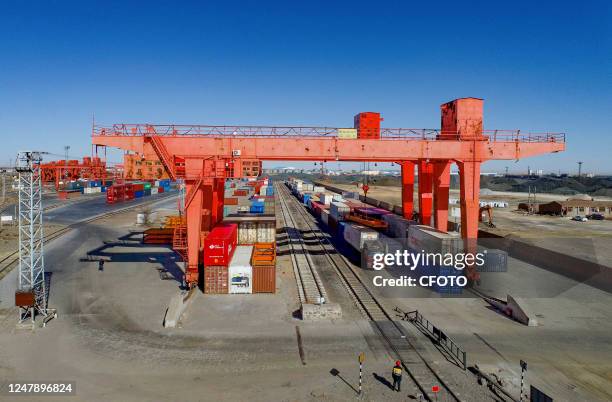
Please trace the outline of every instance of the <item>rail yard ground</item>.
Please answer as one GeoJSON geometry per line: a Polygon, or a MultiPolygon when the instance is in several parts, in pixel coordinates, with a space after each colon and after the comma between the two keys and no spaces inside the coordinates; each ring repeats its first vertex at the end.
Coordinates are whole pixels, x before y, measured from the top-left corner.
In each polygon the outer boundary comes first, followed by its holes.
{"type": "MultiPolygon", "coordinates": [[[[75,381],[77,396],[66,398],[46,396],[38,400],[131,401],[171,400],[330,401],[355,400],[358,383],[358,353],[365,352],[363,401],[400,401],[418,397],[417,387],[405,375],[401,393],[392,392],[388,384],[394,353],[372,322],[363,316],[337,273],[328,265],[317,266],[331,302],[340,304],[343,318],[329,321],[303,321],[297,316],[300,306],[285,226],[277,206],[278,249],[276,294],[240,295],[207,295],[196,292],[177,329],[163,328],[162,323],[170,299],[180,291],[181,261],[169,247],[141,245],[135,209],[75,225],[76,221],[110,211],[101,199],[93,199],[46,213],[49,222],[73,227],[69,232],[47,244],[45,260],[50,279],[49,307],[58,308],[59,317],[33,332],[15,329],[16,316],[10,291],[0,292],[0,378],[6,381],[75,381]],[[107,260],[101,272],[98,258],[107,260]]],[[[504,299],[507,294],[524,297],[538,317],[539,327],[526,327],[498,313],[473,294],[457,298],[442,297],[423,289],[378,289],[370,284],[373,273],[347,262],[388,312],[397,307],[404,311],[418,310],[468,352],[468,365],[477,364],[483,372],[497,374],[515,396],[520,378],[519,359],[529,362],[527,382],[537,384],[561,401],[603,401],[612,399],[611,354],[612,311],[610,294],[512,258],[507,272],[486,274],[479,290],[504,299]]],[[[460,391],[461,401],[492,400],[484,387],[479,386],[474,375],[453,365],[433,344],[410,323],[393,316],[410,341],[446,382],[478,390],[474,395],[460,391]]],[[[175,213],[176,197],[168,197],[148,207],[161,215],[175,213]]],[[[499,229],[504,229],[503,214],[496,214],[499,229]]],[[[317,251],[309,236],[307,253],[317,251]]],[[[387,277],[397,276],[397,272],[381,271],[387,277]]],[[[441,394],[440,401],[451,397],[441,394]]],[[[0,400],[12,400],[4,394],[0,400]]]]}

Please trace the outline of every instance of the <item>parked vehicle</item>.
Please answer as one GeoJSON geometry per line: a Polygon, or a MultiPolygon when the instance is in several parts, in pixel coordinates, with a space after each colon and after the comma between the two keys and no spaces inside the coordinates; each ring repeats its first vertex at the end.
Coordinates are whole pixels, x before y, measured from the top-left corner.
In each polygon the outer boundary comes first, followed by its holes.
{"type": "Polygon", "coordinates": [[[576,221],[582,222],[586,222],[589,220],[585,217],[583,217],[579,215],[572,217],[571,220],[576,221]]]}
{"type": "Polygon", "coordinates": [[[592,213],[594,214],[587,215],[586,218],[590,220],[604,220],[605,218],[602,214],[596,213],[592,213]]]}

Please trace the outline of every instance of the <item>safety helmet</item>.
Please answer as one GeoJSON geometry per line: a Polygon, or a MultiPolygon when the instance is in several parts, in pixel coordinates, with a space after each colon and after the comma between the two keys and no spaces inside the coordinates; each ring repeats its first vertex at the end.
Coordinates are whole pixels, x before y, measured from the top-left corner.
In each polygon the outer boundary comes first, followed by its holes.
{"type": "Polygon", "coordinates": [[[400,366],[401,365],[401,361],[399,360],[398,359],[395,363],[396,366],[400,366]]]}

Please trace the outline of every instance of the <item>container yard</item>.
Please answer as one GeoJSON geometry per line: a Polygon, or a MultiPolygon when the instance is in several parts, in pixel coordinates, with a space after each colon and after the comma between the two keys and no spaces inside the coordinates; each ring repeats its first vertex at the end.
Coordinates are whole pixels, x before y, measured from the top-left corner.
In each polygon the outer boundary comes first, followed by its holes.
{"type": "MultiPolygon", "coordinates": [[[[520,377],[509,361],[523,355],[505,345],[506,334],[532,339],[526,347],[535,362],[551,351],[541,343],[551,335],[543,330],[548,325],[566,328],[562,309],[554,309],[548,299],[533,299],[528,283],[547,283],[536,292],[540,296],[551,297],[573,287],[582,298],[593,290],[569,278],[524,262],[497,243],[472,237],[479,220],[476,214],[463,214],[455,226],[448,222],[448,206],[438,200],[429,205],[422,188],[418,193],[419,213],[409,209],[414,200],[404,191],[400,208],[368,197],[365,190],[353,191],[293,177],[283,181],[260,173],[262,167],[238,160],[225,164],[202,155],[202,169],[179,157],[183,136],[167,142],[164,134],[148,138],[169,178],[151,179],[76,180],[63,183],[57,194],[81,193],[85,201],[72,205],[66,200],[45,218],[64,225],[49,241],[51,262],[62,258],[63,242],[75,248],[65,272],[112,308],[80,303],[75,306],[65,284],[48,298],[53,307],[29,310],[21,291],[16,299],[24,317],[17,328],[39,331],[58,327],[65,334],[84,325],[61,319],[66,310],[92,316],[82,328],[88,338],[100,330],[112,337],[101,342],[112,354],[125,352],[114,339],[128,340],[133,332],[132,346],[144,339],[143,353],[172,365],[188,364],[195,371],[212,373],[238,356],[246,364],[256,368],[260,359],[273,367],[312,367],[318,371],[333,364],[348,372],[355,350],[366,350],[377,372],[383,372],[390,359],[399,359],[408,376],[403,384],[411,396],[434,401],[441,392],[446,400],[469,401],[515,400],[520,391],[520,377]],[[209,357],[199,361],[188,351],[204,345],[209,357]],[[291,348],[297,348],[297,361],[286,356],[291,348]],[[180,343],[176,346],[166,343],[169,334],[180,343]],[[491,341],[503,350],[492,353],[491,341]],[[238,170],[243,177],[231,177],[238,170]]],[[[376,114],[363,113],[355,117],[356,138],[342,129],[332,131],[345,141],[376,141],[376,114]]],[[[546,388],[550,381],[563,382],[561,370],[546,374],[552,366],[537,362],[532,382],[546,388]]],[[[94,127],[92,141],[99,145],[123,140],[122,125],[110,133],[94,127]]],[[[333,394],[332,400],[345,398],[347,389],[337,387],[335,376],[321,378],[321,387],[333,394]]],[[[395,399],[378,381],[368,381],[367,389],[381,393],[383,401],[395,399]]],[[[503,201],[477,201],[473,208],[505,208],[503,201]]],[[[17,272],[6,259],[3,283],[11,283],[17,272]]],[[[554,149],[561,143],[528,141],[536,154],[545,143],[554,149]]],[[[506,147],[490,142],[491,152],[508,158],[506,147]]],[[[588,388],[579,387],[563,395],[592,396],[588,388]]],[[[127,149],[134,145],[140,127],[131,127],[127,149]]],[[[2,306],[15,287],[2,285],[2,306]]],[[[205,144],[196,149],[207,149],[208,134],[194,139],[205,144]]],[[[406,168],[402,179],[409,188],[411,170],[406,168]]],[[[328,141],[311,134],[303,141],[328,141]]],[[[338,156],[353,159],[360,149],[338,156]]],[[[553,346],[564,342],[565,338],[554,338],[553,346]]],[[[461,108],[464,100],[456,100],[455,107],[461,108]]],[[[586,352],[577,345],[574,353],[586,352]]],[[[0,333],[8,342],[11,334],[0,333]]],[[[433,193],[446,191],[438,186],[433,193]]],[[[578,308],[577,313],[591,314],[578,308]]]]}
{"type": "Polygon", "coordinates": [[[263,6],[258,3],[117,3],[11,2],[4,5],[1,90],[3,141],[0,169],[0,401],[233,401],[334,402],[338,401],[505,402],[612,401],[612,173],[606,163],[611,143],[607,66],[600,57],[609,53],[609,11],[601,4],[485,4],[477,6],[394,2],[377,5],[287,2],[263,6]]]}

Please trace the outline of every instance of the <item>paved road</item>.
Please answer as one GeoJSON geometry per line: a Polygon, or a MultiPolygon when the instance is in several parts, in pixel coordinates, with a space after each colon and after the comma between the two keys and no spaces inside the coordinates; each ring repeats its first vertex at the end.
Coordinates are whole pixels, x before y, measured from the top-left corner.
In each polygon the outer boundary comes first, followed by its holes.
{"type": "MultiPolygon", "coordinates": [[[[84,220],[103,214],[131,206],[138,205],[154,200],[159,201],[154,203],[156,208],[172,208],[176,206],[176,191],[159,195],[137,199],[128,202],[115,204],[107,204],[105,197],[97,197],[84,201],[67,205],[50,210],[43,215],[43,221],[67,226],[76,224],[84,220]]],[[[7,308],[12,306],[12,300],[17,284],[17,269],[11,269],[13,270],[0,280],[0,309],[7,308]]],[[[55,252],[65,253],[65,249],[69,249],[73,246],[66,247],[68,239],[72,239],[78,242],[79,235],[74,239],[74,233],[70,232],[55,240],[64,246],[60,247],[49,247],[45,244],[45,259],[48,271],[52,264],[52,254],[51,250],[56,250],[55,252]]],[[[52,240],[51,245],[58,246],[52,240]]]]}
{"type": "Polygon", "coordinates": [[[45,213],[43,216],[44,221],[52,222],[56,224],[67,225],[73,224],[85,219],[88,219],[97,215],[114,211],[131,206],[138,205],[155,200],[162,200],[168,198],[173,198],[178,194],[175,190],[174,192],[165,193],[114,204],[106,204],[106,197],[96,197],[86,201],[55,208],[45,213]]]}

